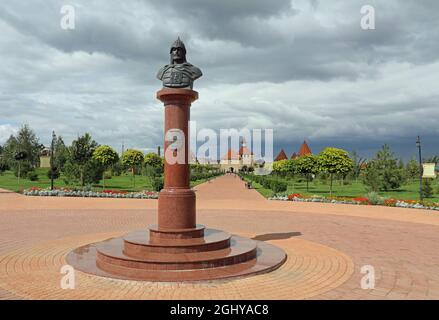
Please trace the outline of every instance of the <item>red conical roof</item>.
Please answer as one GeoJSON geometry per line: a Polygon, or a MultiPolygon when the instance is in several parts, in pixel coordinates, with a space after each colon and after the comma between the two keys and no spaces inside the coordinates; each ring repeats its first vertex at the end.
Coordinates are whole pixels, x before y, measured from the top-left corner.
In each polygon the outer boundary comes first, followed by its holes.
{"type": "Polygon", "coordinates": [[[287,160],[288,158],[284,150],[282,148],[280,152],[278,155],[275,159],[274,161],[276,161],[287,160]]]}
{"type": "Polygon", "coordinates": [[[291,157],[291,159],[296,159],[298,157],[296,153],[294,152],[291,157]]]}
{"type": "Polygon", "coordinates": [[[306,141],[304,141],[300,148],[299,155],[299,156],[303,156],[308,154],[312,154],[312,153],[306,141]]]}

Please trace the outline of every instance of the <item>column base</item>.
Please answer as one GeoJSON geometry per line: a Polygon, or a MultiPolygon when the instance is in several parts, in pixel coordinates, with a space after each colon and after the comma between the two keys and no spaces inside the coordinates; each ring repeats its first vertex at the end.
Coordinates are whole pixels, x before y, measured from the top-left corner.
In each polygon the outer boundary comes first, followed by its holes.
{"type": "Polygon", "coordinates": [[[196,199],[195,192],[190,189],[164,189],[160,191],[158,202],[158,227],[163,230],[168,229],[172,230],[179,229],[192,229],[196,227],[196,199]]]}
{"type": "Polygon", "coordinates": [[[68,254],[66,259],[68,263],[78,270],[95,275],[121,279],[152,281],[191,281],[221,279],[233,277],[252,275],[271,271],[281,266],[286,260],[286,255],[283,250],[270,244],[245,238],[214,229],[206,229],[202,226],[198,226],[192,230],[184,230],[180,235],[176,230],[172,231],[168,230],[162,231],[155,226],[151,226],[148,230],[135,231],[122,237],[110,239],[78,248],[68,254]]]}

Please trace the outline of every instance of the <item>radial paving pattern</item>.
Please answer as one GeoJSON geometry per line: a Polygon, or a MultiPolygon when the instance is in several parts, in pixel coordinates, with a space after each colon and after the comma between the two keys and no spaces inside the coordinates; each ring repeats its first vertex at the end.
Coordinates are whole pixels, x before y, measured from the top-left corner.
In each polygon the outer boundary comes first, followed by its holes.
{"type": "Polygon", "coordinates": [[[349,257],[333,249],[307,241],[299,239],[278,240],[273,242],[285,249],[289,257],[286,263],[277,270],[270,273],[250,277],[233,279],[186,283],[161,283],[140,281],[118,280],[94,276],[77,271],[75,273],[75,289],[61,289],[61,282],[63,275],[60,269],[66,264],[65,255],[74,247],[115,236],[120,236],[120,233],[109,233],[71,237],[47,242],[34,246],[13,251],[0,257],[0,286],[4,289],[19,297],[30,299],[90,299],[94,298],[105,299],[261,299],[301,299],[311,297],[337,287],[348,279],[353,273],[353,264],[349,257]]]}
{"type": "Polygon", "coordinates": [[[134,230],[143,229],[156,222],[157,200],[26,197],[12,193],[0,193],[0,299],[29,298],[53,299],[66,298],[106,299],[110,298],[181,299],[241,299],[245,298],[294,299],[439,299],[439,214],[435,211],[379,207],[267,201],[255,191],[246,189],[243,182],[232,176],[225,176],[197,187],[198,222],[216,229],[226,230],[231,233],[276,245],[285,250],[289,257],[286,263],[274,272],[248,278],[192,283],[151,283],[109,279],[76,272],[76,290],[60,290],[60,282],[63,276],[59,271],[69,251],[82,245],[129,233],[134,230]],[[366,291],[359,286],[364,275],[360,270],[365,264],[375,267],[376,287],[366,291]]]}

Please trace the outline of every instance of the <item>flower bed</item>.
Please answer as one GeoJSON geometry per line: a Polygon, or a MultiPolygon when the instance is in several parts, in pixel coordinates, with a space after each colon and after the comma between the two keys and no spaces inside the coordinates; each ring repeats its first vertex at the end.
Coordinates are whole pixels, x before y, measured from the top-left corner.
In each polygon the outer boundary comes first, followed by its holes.
{"type": "Polygon", "coordinates": [[[364,197],[351,198],[343,197],[326,197],[314,195],[310,196],[303,195],[296,193],[297,194],[283,195],[277,195],[273,197],[269,198],[269,200],[289,201],[304,202],[315,202],[328,203],[343,204],[366,205],[377,205],[395,207],[409,208],[422,209],[434,210],[439,211],[439,203],[425,201],[411,200],[383,199],[383,204],[373,204],[368,198],[364,197]]]}
{"type": "Polygon", "coordinates": [[[24,190],[22,194],[29,196],[48,196],[71,197],[83,197],[106,198],[124,198],[147,199],[158,199],[158,192],[151,191],[131,192],[124,191],[118,190],[104,190],[101,192],[93,191],[75,190],[67,188],[56,189],[52,190],[48,189],[44,189],[36,187],[31,187],[31,188],[24,190]]]}

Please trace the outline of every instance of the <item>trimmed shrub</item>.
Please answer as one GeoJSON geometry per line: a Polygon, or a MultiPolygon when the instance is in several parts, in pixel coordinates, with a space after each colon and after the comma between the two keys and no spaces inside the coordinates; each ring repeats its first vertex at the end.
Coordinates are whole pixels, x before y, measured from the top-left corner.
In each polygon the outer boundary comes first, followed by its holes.
{"type": "Polygon", "coordinates": [[[151,183],[154,190],[158,192],[162,190],[164,186],[164,182],[163,178],[159,177],[155,177],[154,179],[153,177],[151,183]]]}
{"type": "Polygon", "coordinates": [[[283,192],[287,190],[287,183],[280,181],[272,180],[270,184],[271,190],[276,193],[283,192]]]}

